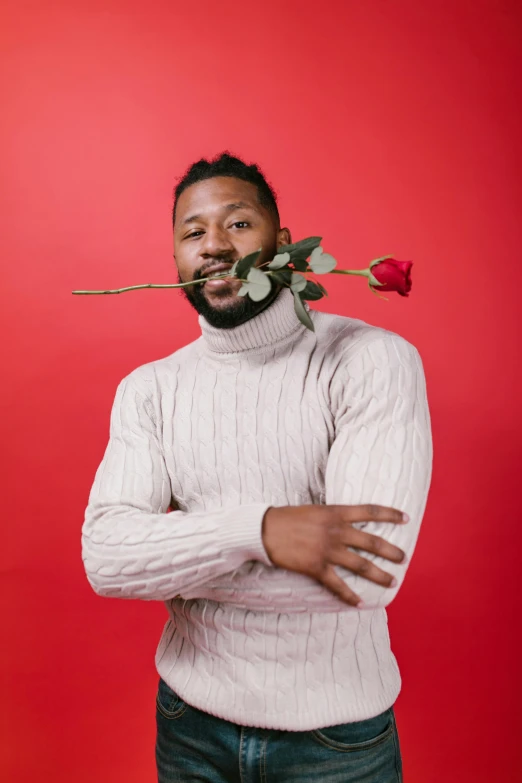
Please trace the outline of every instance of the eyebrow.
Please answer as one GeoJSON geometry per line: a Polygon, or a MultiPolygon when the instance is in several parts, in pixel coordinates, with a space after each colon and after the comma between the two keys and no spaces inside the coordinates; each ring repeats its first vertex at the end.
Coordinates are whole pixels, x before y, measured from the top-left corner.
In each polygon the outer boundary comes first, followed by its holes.
{"type": "MultiPolygon", "coordinates": [[[[248,209],[252,211],[256,211],[252,205],[241,201],[230,203],[224,207],[228,212],[232,212],[238,209],[248,209]]],[[[200,220],[204,217],[200,214],[194,214],[182,221],[182,225],[183,225],[200,220]]]]}

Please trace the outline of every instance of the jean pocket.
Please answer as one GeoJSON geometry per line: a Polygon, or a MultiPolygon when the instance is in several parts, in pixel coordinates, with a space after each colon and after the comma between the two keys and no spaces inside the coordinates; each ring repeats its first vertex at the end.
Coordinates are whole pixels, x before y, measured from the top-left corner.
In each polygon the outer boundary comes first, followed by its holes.
{"type": "Polygon", "coordinates": [[[392,711],[388,710],[380,715],[367,720],[354,723],[347,723],[312,731],[311,733],[315,740],[324,746],[340,752],[359,752],[373,749],[392,738],[395,729],[395,725],[392,711]]]}
{"type": "Polygon", "coordinates": [[[170,720],[174,720],[181,717],[186,710],[188,705],[160,678],[158,688],[156,700],[157,711],[164,717],[170,720]]]}

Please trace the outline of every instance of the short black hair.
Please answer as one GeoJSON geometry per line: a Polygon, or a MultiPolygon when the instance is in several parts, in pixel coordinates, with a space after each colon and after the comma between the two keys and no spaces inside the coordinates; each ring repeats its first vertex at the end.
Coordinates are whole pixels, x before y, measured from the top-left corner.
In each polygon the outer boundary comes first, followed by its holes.
{"type": "Polygon", "coordinates": [[[258,193],[259,202],[273,214],[279,226],[280,220],[276,194],[257,164],[247,164],[241,159],[225,151],[209,160],[203,158],[191,165],[179,181],[174,191],[174,203],[172,213],[173,225],[175,220],[177,201],[186,188],[198,182],[215,177],[232,177],[248,182],[256,186],[258,193]]]}

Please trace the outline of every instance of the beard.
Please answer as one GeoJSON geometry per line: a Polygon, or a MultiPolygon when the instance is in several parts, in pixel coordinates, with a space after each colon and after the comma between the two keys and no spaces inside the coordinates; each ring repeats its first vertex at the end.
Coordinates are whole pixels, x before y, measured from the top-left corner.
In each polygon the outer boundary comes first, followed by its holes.
{"type": "MultiPolygon", "coordinates": [[[[253,301],[248,295],[242,296],[235,296],[232,302],[227,306],[215,307],[208,302],[204,292],[204,284],[199,284],[180,289],[182,294],[199,315],[203,316],[210,325],[216,328],[231,329],[251,319],[269,306],[275,299],[280,291],[280,287],[271,282],[271,290],[265,299],[258,302],[253,301]]],[[[192,280],[199,280],[206,276],[199,269],[193,276],[192,280]]],[[[188,282],[182,280],[178,274],[178,282],[188,282]]]]}

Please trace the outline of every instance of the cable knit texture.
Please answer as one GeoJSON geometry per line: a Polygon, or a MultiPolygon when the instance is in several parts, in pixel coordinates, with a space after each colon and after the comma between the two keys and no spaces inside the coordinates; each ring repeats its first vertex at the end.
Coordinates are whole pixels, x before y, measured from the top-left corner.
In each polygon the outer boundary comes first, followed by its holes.
{"type": "Polygon", "coordinates": [[[362,611],[345,605],[312,579],[272,566],[262,543],[262,520],[269,506],[374,503],[396,507],[410,514],[409,524],[358,523],[360,527],[383,537],[406,551],[408,563],[414,550],[426,502],[431,474],[432,446],[423,368],[417,350],[400,336],[357,320],[310,310],[316,332],[305,329],[294,314],[292,293],[284,289],[275,302],[250,321],[230,330],[215,329],[200,317],[201,337],[170,356],[137,368],[119,384],[111,415],[109,442],[91,491],[82,536],[84,565],[91,585],[99,595],[165,601],[169,615],[155,658],[159,675],[190,705],[242,725],[291,730],[306,730],[373,717],[393,705],[400,689],[400,674],[389,641],[385,606],[397,595],[407,567],[367,555],[398,579],[398,586],[388,590],[338,567],[338,571],[366,604],[362,611]]]}

